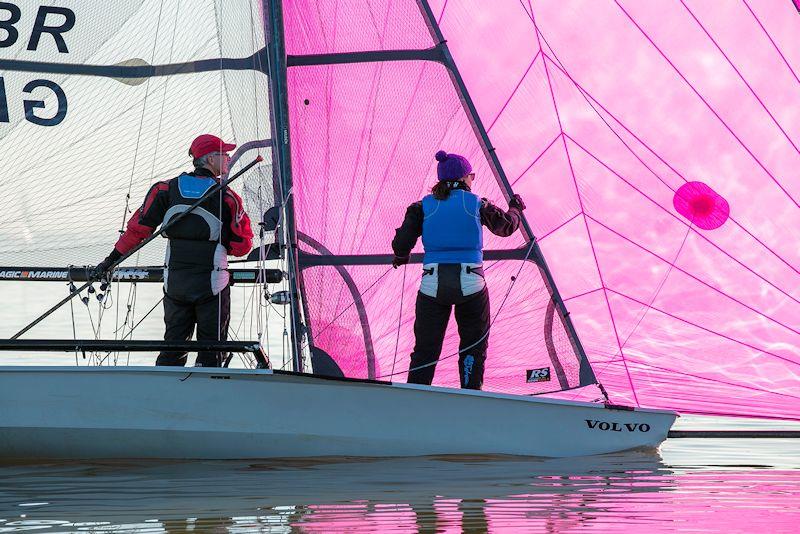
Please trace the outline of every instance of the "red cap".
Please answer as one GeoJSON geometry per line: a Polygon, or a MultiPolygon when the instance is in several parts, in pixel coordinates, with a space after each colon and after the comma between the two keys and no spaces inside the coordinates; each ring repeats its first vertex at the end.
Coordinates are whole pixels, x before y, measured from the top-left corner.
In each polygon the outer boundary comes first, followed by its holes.
{"type": "Polygon", "coordinates": [[[189,153],[195,160],[213,152],[228,152],[236,148],[236,144],[232,144],[226,143],[216,136],[209,134],[203,134],[194,139],[191,145],[189,153]]]}

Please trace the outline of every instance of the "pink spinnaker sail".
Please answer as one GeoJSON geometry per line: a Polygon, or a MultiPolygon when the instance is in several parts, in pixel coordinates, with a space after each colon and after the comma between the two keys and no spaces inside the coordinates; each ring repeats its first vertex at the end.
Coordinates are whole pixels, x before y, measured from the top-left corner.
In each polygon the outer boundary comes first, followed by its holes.
{"type": "MultiPolygon", "coordinates": [[[[438,26],[511,186],[528,203],[527,216],[596,375],[616,402],[695,413],[800,419],[800,106],[800,16],[790,1],[712,3],[687,0],[671,3],[500,0],[490,3],[469,0],[294,2],[284,6],[286,50],[290,56],[436,47],[438,26]]],[[[292,167],[300,246],[305,253],[339,256],[391,253],[389,244],[409,204],[421,198],[435,182],[434,153],[440,149],[467,155],[478,173],[474,191],[505,207],[504,192],[494,176],[448,69],[438,61],[410,60],[288,67],[292,167]]],[[[403,381],[413,343],[413,305],[421,271],[418,265],[395,270],[384,264],[309,267],[303,270],[303,288],[313,343],[333,356],[346,375],[403,381]]],[[[506,260],[486,263],[493,310],[486,389],[516,393],[557,391],[579,385],[579,359],[560,318],[549,311],[551,299],[538,267],[530,261],[506,260]],[[563,374],[546,383],[526,383],[526,370],[560,364],[563,374]]],[[[433,384],[457,386],[457,333],[451,324],[433,384]]],[[[527,246],[522,231],[505,240],[485,233],[486,249],[515,249],[527,246]]],[[[561,394],[573,398],[597,398],[595,387],[561,394]]]]}

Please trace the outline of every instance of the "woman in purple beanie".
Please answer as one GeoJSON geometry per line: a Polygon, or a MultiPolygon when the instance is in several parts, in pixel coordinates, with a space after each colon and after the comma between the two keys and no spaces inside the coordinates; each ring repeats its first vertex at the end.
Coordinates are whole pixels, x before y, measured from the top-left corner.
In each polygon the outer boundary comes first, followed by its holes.
{"type": "Polygon", "coordinates": [[[468,160],[462,156],[441,151],[436,153],[438,181],[430,194],[407,208],[405,218],[392,243],[395,256],[393,262],[394,268],[407,263],[418,238],[422,236],[424,251],[422,280],[416,302],[416,316],[414,328],[416,341],[409,368],[408,383],[431,385],[436,364],[440,356],[446,328],[453,306],[460,336],[459,357],[460,384],[462,388],[478,389],[482,387],[490,320],[489,296],[484,280],[482,263],[483,249],[482,226],[486,226],[494,234],[505,237],[513,234],[518,228],[525,206],[518,194],[511,198],[507,212],[472,193],[471,188],[475,175],[468,160]]]}

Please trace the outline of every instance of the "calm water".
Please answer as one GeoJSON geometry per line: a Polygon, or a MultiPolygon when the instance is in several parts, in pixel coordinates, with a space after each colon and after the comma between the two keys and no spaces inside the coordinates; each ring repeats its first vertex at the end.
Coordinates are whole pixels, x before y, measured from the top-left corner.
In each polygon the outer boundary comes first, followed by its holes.
{"type": "MultiPolygon", "coordinates": [[[[410,532],[569,532],[579,530],[645,532],[681,531],[686,532],[800,532],[800,440],[761,439],[757,440],[670,439],[656,452],[638,452],[572,459],[539,459],[496,457],[438,457],[386,459],[329,459],[249,462],[81,462],[0,464],[0,532],[410,532]]],[[[15,289],[1,286],[5,304],[0,313],[0,322],[8,335],[65,293],[59,284],[37,284],[15,289]]],[[[37,356],[0,354],[0,364],[74,364],[74,355],[54,354],[37,356]]],[[[764,423],[685,417],[676,428],[755,427],[764,423]]],[[[35,337],[72,337],[71,320],[66,309],[35,337]]],[[[158,311],[142,325],[142,337],[161,335],[161,317],[158,311]]],[[[156,287],[143,290],[151,304],[140,303],[142,314],[157,300],[156,287]]],[[[78,330],[90,328],[86,309],[79,309],[78,330]]],[[[247,293],[234,294],[234,309],[246,307],[247,293]]],[[[273,362],[280,361],[280,340],[271,346],[273,362]]],[[[282,321],[275,316],[270,327],[280,333],[282,321]]],[[[151,363],[151,356],[142,356],[141,363],[151,363]]]]}
{"type": "Polygon", "coordinates": [[[513,458],[467,457],[366,460],[318,460],[259,462],[196,462],[174,463],[106,462],[0,466],[0,532],[188,532],[361,532],[376,531],[407,532],[566,532],[581,529],[603,531],[627,529],[631,532],[691,531],[764,532],[797,532],[800,525],[800,461],[797,444],[788,440],[708,440],[680,439],[666,441],[659,454],[635,452],[586,458],[542,460],[513,458]]]}

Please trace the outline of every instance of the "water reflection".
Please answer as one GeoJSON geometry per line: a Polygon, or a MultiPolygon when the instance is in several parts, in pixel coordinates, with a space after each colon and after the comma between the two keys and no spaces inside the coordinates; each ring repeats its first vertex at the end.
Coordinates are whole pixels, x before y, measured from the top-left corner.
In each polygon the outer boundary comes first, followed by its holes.
{"type": "Polygon", "coordinates": [[[745,530],[766,520],[771,532],[790,532],[800,518],[795,506],[800,502],[800,471],[792,469],[706,468],[691,465],[669,466],[657,453],[635,452],[575,459],[541,459],[497,457],[440,457],[374,460],[360,459],[331,459],[243,462],[106,462],[0,466],[0,531],[175,532],[369,532],[380,531],[437,533],[476,532],[568,531],[577,528],[602,530],[647,526],[648,532],[679,528],[745,530]]]}

